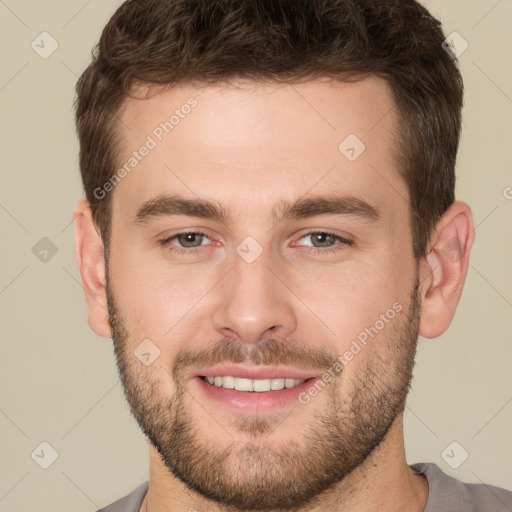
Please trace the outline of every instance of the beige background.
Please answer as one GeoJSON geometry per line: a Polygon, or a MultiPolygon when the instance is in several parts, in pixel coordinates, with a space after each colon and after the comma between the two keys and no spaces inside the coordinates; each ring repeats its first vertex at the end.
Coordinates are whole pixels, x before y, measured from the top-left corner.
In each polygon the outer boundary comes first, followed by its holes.
{"type": "MultiPolygon", "coordinates": [[[[1,444],[0,511],[47,512],[92,511],[125,494],[148,478],[146,442],[125,404],[117,374],[110,340],[99,338],[87,327],[85,302],[73,251],[72,208],[81,195],[72,107],[76,79],[88,63],[92,46],[97,42],[101,29],[120,2],[111,0],[76,0],[56,1],[0,0],[1,68],[0,82],[2,187],[0,193],[0,218],[3,244],[0,283],[2,326],[0,413],[1,444]],[[45,440],[58,452],[58,459],[47,469],[42,469],[30,455],[45,440]],[[58,49],[45,60],[30,47],[44,30],[58,42],[58,49]],[[45,236],[57,247],[57,253],[42,263],[31,250],[45,236]]],[[[420,340],[413,389],[409,397],[405,422],[406,446],[409,462],[431,461],[459,479],[474,482],[483,481],[512,489],[512,245],[512,198],[512,156],[512,1],[449,0],[424,2],[444,23],[446,34],[457,31],[470,45],[460,58],[466,89],[463,134],[457,169],[457,197],[471,204],[476,227],[476,239],[465,289],[452,327],[436,340],[420,340]],[[449,460],[459,461],[464,449],[469,453],[468,460],[453,470],[440,454],[455,440],[458,444],[449,460]]]]}

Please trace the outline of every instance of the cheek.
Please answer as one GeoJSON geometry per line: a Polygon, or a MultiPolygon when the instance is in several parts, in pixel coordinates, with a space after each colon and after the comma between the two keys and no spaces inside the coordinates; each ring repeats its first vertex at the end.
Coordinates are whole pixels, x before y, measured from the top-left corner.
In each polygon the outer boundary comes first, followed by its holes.
{"type": "Polygon", "coordinates": [[[187,324],[187,320],[193,317],[195,312],[202,309],[201,299],[206,295],[218,278],[216,269],[204,270],[184,265],[171,268],[162,258],[158,261],[136,254],[125,253],[112,262],[113,275],[119,276],[113,280],[118,309],[122,312],[128,329],[133,336],[144,337],[170,341],[187,324]]]}
{"type": "Polygon", "coordinates": [[[378,320],[380,314],[385,312],[398,298],[400,292],[397,286],[398,281],[390,274],[386,275],[382,269],[360,261],[351,261],[341,266],[331,268],[325,273],[320,273],[309,281],[302,278],[295,283],[294,288],[307,305],[334,330],[337,337],[344,339],[357,333],[357,329],[362,329],[378,320]]]}
{"type": "MultiPolygon", "coordinates": [[[[282,269],[283,278],[293,292],[281,295],[295,311],[298,322],[297,327],[299,335],[317,335],[319,345],[327,345],[337,353],[342,353],[350,347],[352,341],[371,327],[397,302],[405,306],[406,268],[400,268],[400,274],[389,253],[372,254],[372,259],[352,259],[335,265],[318,263],[300,268],[290,264],[282,269]]],[[[226,300],[221,288],[216,287],[216,293],[208,295],[226,272],[226,265],[181,265],[171,268],[164,258],[143,258],[143,252],[128,248],[123,251],[119,250],[111,262],[112,273],[117,303],[130,333],[138,339],[166,340],[165,351],[173,339],[189,339],[190,335],[199,332],[211,337],[211,321],[218,301],[226,300]]],[[[393,325],[386,324],[384,331],[390,332],[393,325]]],[[[275,286],[281,289],[283,284],[276,282],[275,286]]]]}

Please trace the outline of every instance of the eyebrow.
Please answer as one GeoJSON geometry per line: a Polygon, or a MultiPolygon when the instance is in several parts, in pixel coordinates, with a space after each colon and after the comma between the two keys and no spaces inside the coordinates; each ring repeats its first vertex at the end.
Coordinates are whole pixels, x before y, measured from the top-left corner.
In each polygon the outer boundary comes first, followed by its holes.
{"type": "MultiPolygon", "coordinates": [[[[309,197],[302,197],[293,202],[281,201],[274,209],[271,214],[272,219],[277,222],[287,219],[301,219],[321,215],[345,215],[369,222],[375,223],[381,221],[381,214],[379,210],[359,197],[352,195],[314,195],[309,197]]],[[[135,216],[135,224],[145,224],[156,218],[175,216],[188,216],[214,220],[224,223],[229,222],[235,217],[215,201],[204,199],[190,199],[177,195],[164,195],[144,202],[137,210],[135,216]]]]}

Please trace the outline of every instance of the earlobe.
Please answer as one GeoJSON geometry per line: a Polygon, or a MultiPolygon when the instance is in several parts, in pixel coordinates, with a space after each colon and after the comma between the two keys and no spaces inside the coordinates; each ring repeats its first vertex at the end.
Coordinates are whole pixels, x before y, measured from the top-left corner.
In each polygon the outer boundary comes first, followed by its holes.
{"type": "Polygon", "coordinates": [[[468,269],[470,252],[474,238],[474,227],[470,207],[465,203],[456,200],[443,215],[438,223],[436,230],[431,240],[430,250],[423,260],[421,276],[422,282],[421,291],[422,306],[419,327],[419,335],[425,338],[434,338],[446,331],[452,320],[461,295],[468,269]]]}
{"type": "Polygon", "coordinates": [[[91,328],[98,335],[110,338],[111,334],[108,315],[106,292],[105,267],[104,245],[93,218],[89,203],[83,200],[79,202],[75,208],[73,220],[74,224],[75,252],[84,290],[88,308],[88,321],[91,328]]]}

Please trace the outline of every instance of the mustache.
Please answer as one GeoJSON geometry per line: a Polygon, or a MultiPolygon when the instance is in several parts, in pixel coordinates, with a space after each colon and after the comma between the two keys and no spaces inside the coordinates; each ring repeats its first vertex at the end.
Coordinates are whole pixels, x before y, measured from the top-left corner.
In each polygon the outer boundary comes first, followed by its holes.
{"type": "Polygon", "coordinates": [[[205,349],[193,349],[185,345],[178,353],[172,366],[172,373],[177,381],[191,368],[196,367],[212,366],[223,363],[242,364],[249,364],[271,366],[285,365],[292,366],[298,369],[322,373],[332,367],[337,360],[337,356],[325,347],[314,347],[292,340],[285,340],[278,338],[268,338],[257,343],[248,345],[240,341],[234,341],[223,337],[214,345],[205,349]]]}

